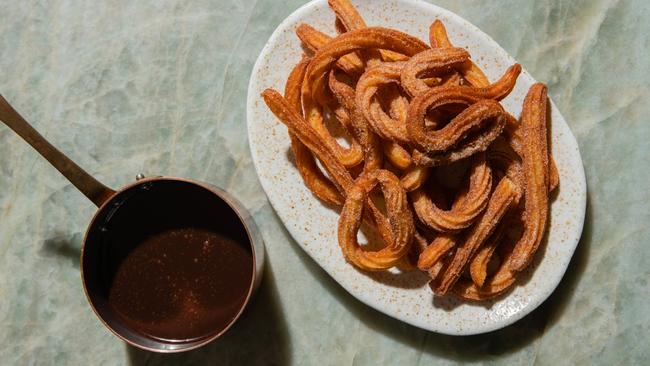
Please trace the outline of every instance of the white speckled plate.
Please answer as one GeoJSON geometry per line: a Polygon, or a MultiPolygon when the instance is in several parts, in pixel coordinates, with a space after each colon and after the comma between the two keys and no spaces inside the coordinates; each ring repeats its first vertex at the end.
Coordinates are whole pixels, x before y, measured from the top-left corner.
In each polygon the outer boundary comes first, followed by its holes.
{"type": "MultiPolygon", "coordinates": [[[[396,272],[362,273],[345,262],[337,243],[337,213],[322,205],[305,187],[290,157],[290,142],[286,129],[267,108],[259,94],[266,88],[272,87],[282,91],[291,68],[300,58],[303,49],[293,31],[300,22],[308,23],[333,35],[334,16],[327,6],[326,0],[315,0],[299,8],[278,26],[261,53],[253,69],[248,90],[247,111],[248,135],[254,163],[264,190],[277,213],[299,245],[328,273],[351,294],[366,304],[388,315],[424,329],[446,334],[461,335],[483,333],[504,327],[520,319],[541,304],[554,290],[563,276],[581,235],[585,213],[586,187],[584,172],[577,143],[564,119],[556,107],[552,105],[552,151],[560,172],[561,181],[559,194],[552,204],[550,226],[547,243],[540,248],[536,261],[522,283],[505,297],[483,304],[461,303],[453,298],[435,299],[426,283],[426,276],[416,271],[402,274],[396,272]]],[[[361,14],[369,25],[392,27],[428,40],[428,27],[434,19],[444,20],[453,44],[466,47],[491,80],[497,79],[507,67],[515,62],[495,41],[458,15],[433,5],[416,0],[375,0],[355,2],[361,14]]],[[[524,70],[513,92],[502,104],[514,115],[519,115],[522,101],[528,88],[536,81],[524,70]]],[[[266,243],[270,245],[286,245],[286,243],[266,243]]]]}

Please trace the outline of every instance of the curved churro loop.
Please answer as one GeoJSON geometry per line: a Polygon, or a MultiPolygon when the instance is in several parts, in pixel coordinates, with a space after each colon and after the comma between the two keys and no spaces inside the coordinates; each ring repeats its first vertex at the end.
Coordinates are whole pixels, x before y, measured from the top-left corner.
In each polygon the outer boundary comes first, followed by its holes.
{"type": "MultiPolygon", "coordinates": [[[[337,83],[336,75],[331,72],[327,84],[340,104],[346,108],[350,118],[351,126],[354,130],[353,137],[349,148],[342,147],[328,131],[323,121],[322,113],[313,100],[326,93],[323,77],[318,79],[313,83],[313,88],[307,83],[303,83],[302,93],[303,97],[303,106],[307,120],[323,138],[326,144],[331,148],[346,167],[352,167],[364,160],[364,171],[370,171],[380,167],[383,160],[380,156],[381,147],[378,140],[367,128],[367,122],[359,116],[354,116],[357,112],[351,104],[348,92],[353,89],[342,82],[337,83]]],[[[350,32],[330,40],[317,51],[316,55],[320,55],[323,48],[331,47],[335,40],[348,36],[354,32],[350,32]]],[[[339,119],[342,124],[346,124],[346,119],[339,119]]],[[[337,116],[341,116],[341,111],[335,111],[337,116]]],[[[360,31],[361,33],[372,28],[367,28],[360,31]]],[[[350,52],[340,54],[340,56],[346,55],[350,52]]]]}
{"type": "MultiPolygon", "coordinates": [[[[408,112],[409,100],[400,92],[401,88],[395,84],[388,84],[384,90],[383,96],[388,99],[383,103],[388,105],[389,113],[390,117],[394,120],[399,121],[398,123],[404,124],[408,112]]],[[[410,153],[398,143],[390,140],[383,140],[382,143],[384,153],[387,159],[397,168],[403,170],[411,168],[413,163],[410,153]]],[[[412,178],[418,174],[414,171],[407,180],[417,184],[412,178]]]]}
{"type": "MultiPolygon", "coordinates": [[[[321,171],[316,162],[312,153],[293,133],[289,132],[292,151],[294,155],[297,168],[305,184],[314,195],[326,203],[336,206],[342,206],[343,202],[343,198],[334,185],[321,171]]],[[[305,57],[293,69],[289,76],[285,86],[285,98],[294,106],[296,113],[302,113],[302,105],[301,101],[300,88],[305,71],[310,59],[305,57]]]]}
{"type": "Polygon", "coordinates": [[[471,228],[463,242],[458,246],[451,260],[448,265],[437,279],[433,287],[435,294],[439,296],[445,295],[455,284],[471,259],[484,242],[492,233],[497,225],[508,210],[518,203],[520,193],[515,185],[505,176],[499,183],[495,189],[492,195],[485,211],[471,228]]]}
{"type": "MultiPolygon", "coordinates": [[[[416,127],[419,127],[427,111],[438,107],[447,104],[455,103],[468,105],[479,101],[483,99],[489,99],[500,100],[504,98],[511,92],[515,85],[517,78],[521,71],[521,67],[518,63],[507,69],[503,76],[496,82],[486,87],[479,88],[475,87],[460,86],[454,87],[437,87],[429,89],[428,91],[415,97],[411,102],[407,119],[407,127],[412,124],[416,127]]],[[[412,139],[420,137],[419,134],[415,136],[411,135],[412,139]]]]}
{"type": "MultiPolygon", "coordinates": [[[[460,71],[464,79],[468,81],[472,86],[479,87],[484,87],[490,84],[488,79],[479,67],[470,60],[468,60],[460,67],[460,71]]],[[[429,39],[432,48],[448,48],[453,46],[449,40],[444,24],[440,20],[436,20],[431,25],[429,31],[429,39]]]]}
{"type": "MultiPolygon", "coordinates": [[[[407,119],[407,129],[410,137],[413,142],[420,145],[418,147],[427,152],[440,151],[433,146],[426,147],[427,142],[432,142],[426,137],[424,121],[427,111],[449,104],[463,104],[467,105],[481,101],[483,99],[491,99],[500,100],[509,94],[514,87],[517,77],[521,71],[521,65],[515,64],[509,68],[499,81],[484,88],[466,87],[462,86],[456,87],[446,87],[432,88],[428,91],[415,97],[411,102],[407,119]]],[[[443,133],[434,130],[434,135],[438,136],[443,133]]],[[[502,112],[504,110],[499,106],[502,112]]]]}
{"type": "MultiPolygon", "coordinates": [[[[432,48],[450,48],[454,47],[449,40],[447,34],[446,30],[443,24],[440,20],[436,20],[430,25],[429,32],[429,41],[432,48]]],[[[461,85],[464,83],[464,79],[458,71],[452,74],[457,78],[457,82],[453,85],[461,85]]],[[[485,77],[486,83],[485,85],[489,84],[489,81],[485,77]]],[[[466,61],[464,64],[471,63],[471,61],[466,61]]]]}
{"type": "Polygon", "coordinates": [[[404,63],[400,62],[396,63],[381,63],[369,69],[362,75],[357,83],[356,89],[355,100],[357,108],[361,111],[376,133],[383,138],[405,144],[409,142],[406,126],[404,120],[395,119],[388,115],[383,109],[377,96],[378,89],[382,86],[399,82],[399,76],[404,63]]]}
{"type": "MultiPolygon", "coordinates": [[[[456,117],[451,123],[441,130],[426,132],[426,119],[427,111],[449,104],[463,104],[467,105],[475,103],[472,107],[477,109],[472,112],[478,112],[480,103],[490,103],[480,99],[494,99],[498,100],[506,96],[513,88],[521,69],[520,65],[516,64],[509,68],[499,81],[485,88],[465,87],[445,87],[433,88],[426,92],[417,96],[411,102],[407,119],[407,130],[412,143],[425,152],[414,151],[413,158],[417,165],[432,166],[447,164],[486,149],[489,145],[501,132],[505,123],[505,117],[504,113],[493,122],[487,130],[477,134],[466,140],[462,146],[457,146],[459,140],[451,140],[445,134],[449,132],[462,132],[456,138],[461,138],[472,129],[467,129],[468,120],[460,120],[461,115],[468,117],[467,110],[456,117]],[[455,145],[454,150],[440,154],[443,145],[455,145]]],[[[503,111],[498,103],[492,103],[492,112],[497,108],[503,111]]],[[[473,122],[486,122],[486,117],[478,121],[473,122]]],[[[487,111],[486,105],[482,105],[483,111],[487,111]]]]}
{"type": "MultiPolygon", "coordinates": [[[[336,78],[330,72],[330,79],[328,83],[333,92],[339,101],[348,111],[351,118],[351,122],[357,136],[364,152],[364,164],[363,171],[367,173],[380,168],[383,163],[383,156],[381,153],[381,143],[377,136],[371,131],[367,121],[362,115],[360,111],[352,103],[348,93],[351,89],[342,89],[342,84],[337,84],[332,89],[332,83],[336,78]],[[339,95],[335,90],[338,85],[339,95]]],[[[366,28],[366,23],[349,0],[328,0],[328,4],[336,15],[338,30],[348,32],[346,35],[336,37],[339,41],[343,37],[352,37],[349,32],[366,28]]],[[[369,61],[378,61],[379,56],[375,50],[365,50],[364,56],[369,61]]],[[[318,85],[323,76],[315,80],[315,85],[318,85]]],[[[400,57],[399,53],[392,53],[392,57],[400,57]]],[[[346,54],[351,55],[357,55],[351,50],[346,54]]],[[[358,47],[358,51],[363,51],[364,47],[358,47]]],[[[347,52],[342,52],[339,57],[343,56],[347,52]]],[[[325,71],[328,66],[325,66],[321,71],[325,71]]],[[[335,48],[336,45],[332,46],[329,47],[335,48]]],[[[331,60],[327,62],[331,65],[331,60]]],[[[321,55],[326,53],[322,51],[321,55]]]]}
{"type": "Polygon", "coordinates": [[[320,160],[339,192],[343,195],[350,189],[354,181],[345,167],[327,145],[323,142],[321,137],[303,118],[278,92],[272,89],[267,89],[263,91],[262,95],[268,107],[282,123],[286,125],[291,133],[295,136],[320,160]]]}
{"type": "MultiPolygon", "coordinates": [[[[355,90],[343,81],[338,80],[336,74],[336,70],[332,70],[329,75],[328,84],[334,96],[345,109],[351,114],[352,126],[364,151],[364,172],[369,172],[375,169],[381,168],[383,161],[383,144],[375,134],[371,130],[369,123],[357,106],[355,99],[355,90]]],[[[399,103],[393,103],[396,107],[399,103]]]]}
{"type": "MultiPolygon", "coordinates": [[[[342,164],[347,167],[352,167],[359,164],[363,159],[363,153],[362,148],[354,135],[347,131],[350,135],[350,148],[343,147],[330,132],[327,127],[324,120],[322,108],[314,99],[325,94],[323,88],[318,88],[320,95],[312,94],[312,87],[303,82],[301,88],[302,100],[305,118],[309,124],[321,137],[323,141],[331,150],[342,164]]],[[[318,87],[318,85],[313,86],[318,87]]]]}
{"type": "MultiPolygon", "coordinates": [[[[315,53],[333,38],[319,31],[307,24],[300,24],[296,29],[296,34],[298,37],[308,49],[315,53]]],[[[350,75],[355,76],[362,74],[365,68],[365,63],[360,59],[358,55],[354,53],[350,53],[341,57],[335,64],[343,71],[350,75]]]]}
{"type": "MultiPolygon", "coordinates": [[[[412,191],[420,187],[426,181],[429,172],[429,168],[422,166],[414,166],[410,153],[396,142],[389,140],[384,140],[382,143],[383,150],[386,157],[395,167],[404,171],[400,179],[403,188],[408,192],[412,191]]],[[[391,118],[398,123],[404,124],[408,111],[408,101],[406,97],[400,93],[400,88],[394,84],[389,84],[385,90],[385,94],[388,99],[389,113],[391,118]]]]}
{"type": "Polygon", "coordinates": [[[427,156],[413,154],[415,161],[421,165],[438,165],[455,161],[486,149],[491,142],[502,132],[505,123],[504,110],[498,102],[487,99],[476,102],[473,96],[464,93],[463,87],[437,89],[437,93],[425,93],[413,99],[410,106],[406,126],[413,146],[427,153],[427,156]],[[449,104],[464,104],[470,106],[454,118],[451,122],[441,129],[433,131],[426,131],[425,118],[428,110],[437,108],[449,104]]]}
{"type": "MultiPolygon", "coordinates": [[[[404,65],[401,71],[400,78],[402,86],[412,97],[423,93],[431,89],[420,77],[428,77],[437,76],[444,73],[448,73],[451,68],[459,65],[469,60],[469,53],[465,50],[461,48],[434,48],[419,53],[410,58],[404,65]]],[[[452,79],[452,83],[459,82],[452,79]]]]}
{"type": "Polygon", "coordinates": [[[387,269],[395,265],[409,251],[415,230],[413,220],[408,205],[405,191],[401,188],[398,178],[387,170],[378,169],[357,179],[348,194],[340,216],[338,230],[339,244],[347,261],[362,269],[369,270],[387,269]],[[391,239],[384,248],[377,251],[367,251],[360,247],[357,238],[357,233],[360,227],[364,202],[366,201],[370,192],[378,182],[385,197],[387,215],[391,228],[391,239]]]}
{"type": "MultiPolygon", "coordinates": [[[[349,0],[328,0],[328,6],[332,9],[336,16],[336,20],[335,24],[340,35],[341,34],[347,32],[366,28],[366,23],[356,9],[349,0]]],[[[365,49],[358,52],[366,62],[367,65],[373,65],[381,60],[381,56],[377,49],[365,49]]]]}
{"type": "Polygon", "coordinates": [[[305,84],[313,85],[318,78],[324,78],[334,62],[339,58],[344,55],[357,50],[369,48],[379,48],[391,50],[409,56],[411,56],[428,48],[426,45],[418,39],[402,32],[386,28],[378,27],[370,27],[352,31],[339,35],[317,52],[309,66],[306,75],[305,84]]]}
{"type": "Polygon", "coordinates": [[[410,196],[412,200],[414,209],[421,222],[434,229],[440,232],[456,232],[471,225],[479,214],[484,210],[488,203],[492,186],[492,174],[484,153],[480,153],[473,158],[472,164],[469,175],[469,185],[465,194],[457,198],[450,210],[443,210],[436,206],[433,200],[429,196],[423,188],[418,189],[412,192],[410,196]]]}
{"type": "Polygon", "coordinates": [[[547,120],[547,90],[545,85],[538,83],[531,87],[524,101],[522,111],[521,126],[524,139],[523,148],[523,163],[525,179],[525,187],[524,206],[525,218],[524,231],[522,237],[517,243],[513,252],[510,267],[513,271],[521,271],[529,264],[541,242],[545,231],[548,213],[548,200],[549,182],[547,120]]]}
{"type": "Polygon", "coordinates": [[[364,172],[369,172],[373,170],[381,168],[383,162],[382,145],[380,140],[371,130],[369,124],[357,107],[355,101],[354,89],[345,83],[337,79],[335,70],[332,70],[329,75],[328,83],[331,91],[335,98],[346,111],[349,116],[350,126],[363,149],[364,172]]]}
{"type": "MultiPolygon", "coordinates": [[[[342,195],[346,196],[354,182],[350,174],[328,147],[322,141],[318,134],[291,105],[280,93],[273,89],[269,88],[261,92],[265,102],[274,115],[284,124],[286,125],[290,132],[306,146],[322,164],[327,172],[332,181],[342,195]]],[[[391,237],[389,222],[374,204],[371,200],[367,200],[367,204],[371,212],[371,219],[376,225],[379,233],[385,241],[391,237]]],[[[373,171],[379,168],[373,167],[373,171]]]]}
{"type": "MultiPolygon", "coordinates": [[[[349,0],[328,0],[328,5],[334,12],[336,16],[337,22],[336,24],[340,34],[343,33],[364,28],[366,28],[366,23],[356,9],[349,0]]],[[[409,58],[408,56],[388,50],[382,49],[378,51],[383,60],[392,62],[397,61],[403,61],[409,58]]],[[[372,58],[376,59],[376,54],[375,50],[370,52],[372,58]]]]}

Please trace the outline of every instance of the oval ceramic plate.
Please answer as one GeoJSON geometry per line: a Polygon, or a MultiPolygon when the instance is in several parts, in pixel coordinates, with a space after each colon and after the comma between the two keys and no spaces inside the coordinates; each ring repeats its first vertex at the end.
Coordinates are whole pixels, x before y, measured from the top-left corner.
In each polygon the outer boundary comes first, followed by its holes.
{"type": "MultiPolygon", "coordinates": [[[[585,177],[577,143],[568,126],[556,107],[552,104],[552,152],[558,166],[561,179],[559,193],[551,207],[550,230],[531,267],[517,287],[505,297],[482,303],[464,303],[452,297],[434,298],[427,284],[427,277],[418,271],[400,273],[396,270],[380,273],[366,273],[359,271],[345,261],[337,243],[337,213],[321,204],[307,189],[293,163],[287,130],[266,107],[259,93],[269,86],[282,91],[291,68],[300,58],[303,51],[294,31],[298,24],[307,23],[332,35],[335,17],[324,0],[316,0],[302,6],[281,23],[272,35],[256,62],[250,80],[247,104],[248,135],[254,163],[262,185],[273,207],[298,244],[330,275],[351,294],[366,304],[388,315],[421,328],[445,334],[464,335],[488,332],[511,324],[532,311],[549,296],[561,280],[579,240],[584,220],[586,197],[585,177]]],[[[412,0],[375,0],[354,2],[368,25],[396,28],[427,41],[429,25],[436,19],[444,21],[453,44],[467,48],[491,80],[496,80],[514,60],[495,41],[461,17],[434,5],[412,0]]],[[[524,70],[513,92],[503,102],[504,107],[516,116],[520,114],[522,101],[528,88],[536,81],[524,70]]]]}

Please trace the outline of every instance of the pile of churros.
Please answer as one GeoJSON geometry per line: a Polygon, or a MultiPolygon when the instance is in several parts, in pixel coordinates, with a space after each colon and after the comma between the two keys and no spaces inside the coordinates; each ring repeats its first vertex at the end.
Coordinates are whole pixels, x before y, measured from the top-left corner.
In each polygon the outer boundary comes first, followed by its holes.
{"type": "Polygon", "coordinates": [[[297,27],[296,32],[306,52],[290,73],[283,94],[268,88],[261,94],[269,108],[288,129],[296,165],[307,187],[322,202],[339,210],[338,237],[340,248],[347,261],[362,270],[375,271],[397,267],[403,270],[419,268],[431,277],[430,286],[436,296],[444,296],[451,293],[468,300],[484,300],[504,294],[515,284],[520,273],[529,266],[543,238],[548,223],[549,197],[559,184],[558,172],[549,151],[547,123],[547,88],[542,84],[532,85],[525,99],[520,120],[509,114],[499,102],[511,92],[521,71],[520,64],[511,65],[498,80],[491,82],[472,60],[468,51],[451,44],[442,21],[436,20],[430,25],[429,44],[398,30],[368,26],[349,0],[329,0],[329,5],[336,15],[336,37],[329,36],[306,24],[297,27]],[[376,242],[360,245],[357,238],[360,228],[375,231],[376,242]]]}

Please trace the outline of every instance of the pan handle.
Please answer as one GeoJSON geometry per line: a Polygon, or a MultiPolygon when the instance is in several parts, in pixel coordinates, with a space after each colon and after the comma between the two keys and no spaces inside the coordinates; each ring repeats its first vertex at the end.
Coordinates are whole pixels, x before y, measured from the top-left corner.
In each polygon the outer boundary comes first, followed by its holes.
{"type": "Polygon", "coordinates": [[[0,119],[47,160],[62,174],[80,191],[98,207],[115,194],[115,191],[105,186],[94,178],[52,145],[29,124],[5,99],[1,94],[0,96],[0,119]]]}

